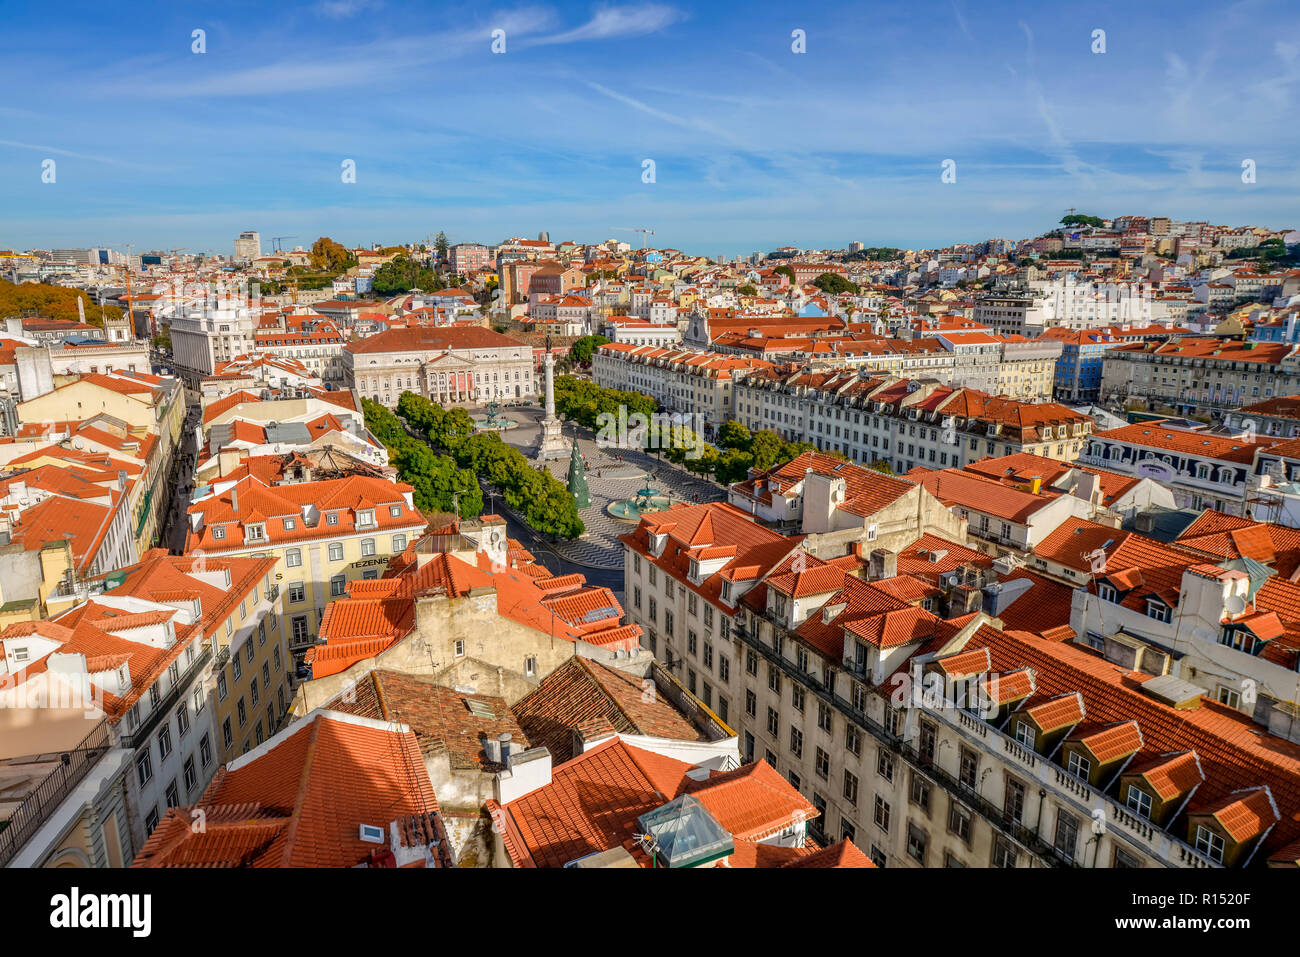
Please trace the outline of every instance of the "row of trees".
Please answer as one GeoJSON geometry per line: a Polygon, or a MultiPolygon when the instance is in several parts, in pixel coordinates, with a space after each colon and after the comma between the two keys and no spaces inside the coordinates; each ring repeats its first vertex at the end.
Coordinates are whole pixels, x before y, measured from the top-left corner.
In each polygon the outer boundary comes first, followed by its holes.
{"type": "Polygon", "coordinates": [[[716,446],[706,443],[683,425],[652,425],[647,431],[647,447],[675,464],[701,476],[711,476],[725,485],[744,480],[752,467],[765,471],[784,464],[805,451],[817,449],[811,442],[788,442],[771,430],[752,432],[741,423],[730,419],[719,429],[716,446]]]}
{"type": "Polygon", "coordinates": [[[1062,217],[1060,224],[1067,227],[1074,226],[1091,226],[1097,228],[1102,228],[1105,222],[1099,217],[1088,215],[1074,213],[1076,214],[1068,214],[1062,217]]]}
{"type": "MultiPolygon", "coordinates": [[[[409,435],[396,415],[381,404],[362,398],[366,427],[388,447],[391,462],[397,469],[402,480],[413,486],[416,507],[423,512],[454,512],[465,518],[477,517],[483,510],[483,500],[480,487],[472,470],[460,467],[456,459],[449,455],[436,453],[426,444],[409,435]]],[[[473,432],[472,420],[467,427],[473,432]]],[[[464,426],[458,421],[453,428],[464,426]]]]}
{"type": "MultiPolygon", "coordinates": [[[[20,316],[25,312],[32,311],[44,318],[79,321],[78,300],[82,301],[87,324],[102,327],[101,310],[86,293],[66,287],[27,282],[16,284],[0,279],[0,318],[13,315],[20,316]]],[[[109,319],[117,319],[121,314],[121,309],[107,308],[102,311],[109,319]]]]}
{"type": "Polygon", "coordinates": [[[792,442],[782,439],[780,435],[770,430],[751,431],[745,424],[729,419],[718,430],[717,441],[718,449],[715,473],[720,482],[729,483],[742,480],[746,477],[750,468],[768,470],[784,464],[806,451],[818,449],[812,442],[792,442]]]}
{"type": "Polygon", "coordinates": [[[590,381],[569,376],[560,376],[555,381],[555,401],[557,413],[590,429],[599,429],[598,418],[603,413],[618,417],[621,408],[625,408],[627,417],[637,412],[648,418],[660,408],[656,400],[642,393],[603,388],[590,381]]]}
{"type": "MultiPolygon", "coordinates": [[[[481,477],[499,489],[506,504],[536,530],[566,538],[575,538],[583,533],[585,526],[578,514],[573,498],[567,487],[543,467],[535,467],[516,449],[506,444],[497,432],[475,432],[473,421],[463,408],[444,409],[425,398],[408,391],[400,396],[397,413],[414,429],[423,433],[434,448],[444,450],[459,467],[457,482],[463,475],[478,494],[476,515],[482,511],[482,500],[476,476],[481,477]]],[[[415,483],[403,473],[404,480],[415,483]]]]}
{"type": "Polygon", "coordinates": [[[575,365],[587,366],[591,363],[594,351],[599,347],[613,341],[602,335],[588,335],[578,339],[573,343],[569,355],[571,362],[575,365]]]}
{"type": "Polygon", "coordinates": [[[824,292],[834,295],[849,293],[856,295],[860,292],[860,287],[855,283],[840,275],[828,272],[820,275],[814,279],[813,285],[824,292]]]}
{"type": "Polygon", "coordinates": [[[436,292],[446,287],[443,279],[432,269],[404,255],[400,255],[376,269],[372,281],[372,290],[376,295],[389,296],[408,292],[417,288],[425,292],[436,292]]]}
{"type": "Polygon", "coordinates": [[[893,247],[868,247],[849,254],[844,257],[844,262],[863,261],[872,261],[891,260],[901,258],[903,250],[893,247]]]}
{"type": "Polygon", "coordinates": [[[1255,248],[1234,248],[1226,254],[1225,259],[1235,259],[1254,260],[1262,270],[1300,266],[1300,247],[1288,248],[1281,238],[1272,238],[1261,241],[1255,248]]]}
{"type": "Polygon", "coordinates": [[[556,379],[556,408],[558,413],[600,434],[602,413],[619,419],[621,408],[628,421],[638,412],[648,424],[641,434],[641,450],[659,455],[670,462],[696,474],[727,484],[745,479],[751,468],[766,470],[782,465],[805,451],[817,449],[812,442],[789,442],[772,430],[751,431],[740,422],[729,420],[719,428],[716,445],[710,445],[686,426],[653,418],[659,407],[653,398],[642,393],[602,388],[589,381],[565,376],[556,379]]]}

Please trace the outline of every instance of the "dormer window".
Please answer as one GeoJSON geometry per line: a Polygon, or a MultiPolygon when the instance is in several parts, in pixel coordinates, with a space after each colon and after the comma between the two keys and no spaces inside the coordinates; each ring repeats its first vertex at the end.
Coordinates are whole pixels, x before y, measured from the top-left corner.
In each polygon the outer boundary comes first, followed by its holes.
{"type": "Polygon", "coordinates": [[[264,526],[261,524],[251,524],[246,527],[246,539],[251,542],[254,541],[260,541],[265,539],[264,526]]]}
{"type": "Polygon", "coordinates": [[[1097,584],[1097,594],[1100,600],[1112,603],[1116,601],[1118,593],[1114,587],[1108,583],[1102,582],[1097,584]]]}
{"type": "Polygon", "coordinates": [[[226,537],[226,530],[224,526],[219,525],[213,526],[212,533],[213,540],[224,540],[226,537]]]}
{"type": "Polygon", "coordinates": [[[777,592],[774,596],[774,606],[773,610],[775,615],[779,618],[784,618],[786,613],[786,596],[777,592]]]}
{"type": "Polygon", "coordinates": [[[1125,800],[1126,806],[1136,815],[1146,820],[1150,819],[1152,807],[1152,799],[1148,793],[1134,785],[1130,784],[1127,789],[1125,800]]]}
{"type": "Polygon", "coordinates": [[[1084,781],[1088,780],[1091,768],[1091,762],[1085,757],[1077,751],[1070,751],[1068,754],[1067,765],[1067,771],[1072,775],[1084,781]]]}
{"type": "Polygon", "coordinates": [[[1217,863],[1223,863],[1225,847],[1224,839],[1218,834],[1204,826],[1198,826],[1195,835],[1195,846],[1199,852],[1217,863]]]}
{"type": "Polygon", "coordinates": [[[1171,620],[1171,608],[1162,601],[1155,599],[1147,599],[1147,616],[1157,621],[1168,624],[1171,620]]]}
{"type": "Polygon", "coordinates": [[[337,512],[328,512],[326,515],[326,524],[330,526],[336,526],[339,522],[339,518],[337,512]]]}
{"type": "Polygon", "coordinates": [[[283,526],[285,531],[292,531],[296,529],[296,518],[285,518],[283,521],[283,526]]]}
{"type": "Polygon", "coordinates": [[[1015,737],[1018,743],[1031,750],[1035,749],[1036,735],[1036,730],[1030,723],[1023,721],[1019,721],[1016,726],[1015,733],[1015,737]]]}
{"type": "Polygon", "coordinates": [[[373,509],[363,509],[357,511],[357,527],[368,527],[376,524],[373,509]]]}

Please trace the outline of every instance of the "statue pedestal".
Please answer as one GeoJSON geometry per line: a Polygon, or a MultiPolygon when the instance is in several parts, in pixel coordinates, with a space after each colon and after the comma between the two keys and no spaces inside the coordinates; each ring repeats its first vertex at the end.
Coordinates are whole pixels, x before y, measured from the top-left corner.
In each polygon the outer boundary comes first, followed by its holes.
{"type": "Polygon", "coordinates": [[[562,423],[557,419],[550,416],[541,421],[541,432],[536,450],[534,454],[535,459],[542,461],[567,458],[570,453],[565,444],[562,434],[562,423]]]}

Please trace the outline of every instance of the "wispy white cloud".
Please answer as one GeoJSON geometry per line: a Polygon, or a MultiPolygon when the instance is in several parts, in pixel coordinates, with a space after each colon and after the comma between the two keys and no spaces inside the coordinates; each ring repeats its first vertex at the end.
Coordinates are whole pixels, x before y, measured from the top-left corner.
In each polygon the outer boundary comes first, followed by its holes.
{"type": "MultiPolygon", "coordinates": [[[[483,27],[464,27],[458,30],[321,49],[225,72],[213,72],[177,82],[174,68],[165,64],[148,73],[135,71],[97,87],[102,94],[152,98],[275,96],[407,81],[413,71],[431,64],[450,61],[478,51],[485,53],[490,49],[491,31],[483,27]]],[[[554,25],[554,12],[544,7],[526,7],[493,17],[492,27],[506,30],[508,37],[533,35],[554,25]]]]}
{"type": "Polygon", "coordinates": [[[650,116],[673,125],[708,133],[732,141],[736,140],[732,134],[710,122],[698,119],[678,116],[589,80],[586,85],[592,90],[650,116]]]}
{"type": "Polygon", "coordinates": [[[115,157],[83,153],[46,145],[35,144],[5,139],[0,139],[0,146],[25,149],[52,155],[78,159],[135,169],[150,169],[150,167],[125,161],[115,157]]]}
{"type": "Polygon", "coordinates": [[[972,38],[966,21],[958,5],[957,0],[951,0],[951,6],[955,19],[962,34],[968,38],[972,38]]]}
{"type": "Polygon", "coordinates": [[[576,28],[548,36],[528,38],[525,46],[537,46],[628,38],[654,33],[687,18],[684,12],[664,4],[649,3],[631,6],[599,8],[590,20],[576,28]]]}
{"type": "Polygon", "coordinates": [[[316,4],[315,10],[321,15],[330,19],[347,19],[367,11],[376,10],[383,6],[382,0],[322,0],[316,4]]]}

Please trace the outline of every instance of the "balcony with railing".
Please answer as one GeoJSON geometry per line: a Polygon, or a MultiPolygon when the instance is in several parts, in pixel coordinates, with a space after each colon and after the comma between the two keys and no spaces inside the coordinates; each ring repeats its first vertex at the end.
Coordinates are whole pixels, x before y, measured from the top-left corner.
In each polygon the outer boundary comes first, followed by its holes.
{"type": "Polygon", "coordinates": [[[10,816],[5,827],[0,832],[0,867],[6,866],[57,809],[100,759],[112,746],[110,724],[104,719],[74,748],[59,755],[59,763],[21,802],[10,816]]]}
{"type": "Polygon", "coordinates": [[[213,653],[211,646],[207,641],[200,646],[200,652],[171,685],[167,693],[161,697],[141,723],[128,731],[124,728],[119,742],[121,747],[130,750],[134,750],[148,739],[157,726],[171,715],[182,694],[203,672],[212,661],[213,653]]]}

